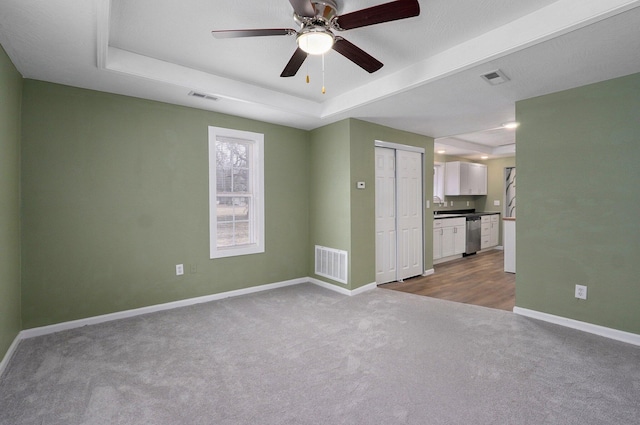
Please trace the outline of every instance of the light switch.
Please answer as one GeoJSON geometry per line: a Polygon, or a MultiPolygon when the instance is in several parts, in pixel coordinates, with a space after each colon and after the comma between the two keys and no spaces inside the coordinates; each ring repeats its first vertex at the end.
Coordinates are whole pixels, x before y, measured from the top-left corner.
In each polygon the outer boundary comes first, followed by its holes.
{"type": "Polygon", "coordinates": [[[357,182],[357,189],[365,189],[365,183],[364,181],[361,181],[357,182]]]}
{"type": "Polygon", "coordinates": [[[494,206],[500,206],[500,200],[494,200],[493,203],[494,206]]]}

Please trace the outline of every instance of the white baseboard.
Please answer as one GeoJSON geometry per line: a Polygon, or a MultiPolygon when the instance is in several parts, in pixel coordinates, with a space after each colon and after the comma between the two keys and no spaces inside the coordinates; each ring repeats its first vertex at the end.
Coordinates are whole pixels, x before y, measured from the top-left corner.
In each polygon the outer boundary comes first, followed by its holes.
{"type": "Polygon", "coordinates": [[[0,362],[0,378],[1,378],[4,372],[4,371],[16,350],[19,343],[21,339],[19,334],[18,334],[9,347],[7,351],[4,356],[0,362]]]}
{"type": "Polygon", "coordinates": [[[357,295],[363,292],[376,288],[377,284],[374,282],[355,289],[351,290],[335,285],[313,278],[308,278],[308,282],[310,282],[321,287],[344,295],[351,296],[357,295]]]}
{"type": "Polygon", "coordinates": [[[433,269],[425,270],[425,271],[422,276],[426,276],[433,275],[435,273],[435,269],[431,268],[433,269]]]}
{"type": "MultiPolygon", "coordinates": [[[[199,304],[207,302],[280,288],[309,282],[327,289],[338,292],[344,295],[353,296],[377,287],[376,282],[365,285],[354,290],[350,290],[312,278],[299,278],[296,279],[251,287],[215,294],[155,305],[97,316],[50,325],[28,329],[21,331],[12,345],[13,348],[21,340],[85,326],[91,325],[167,310],[199,304]]],[[[9,357],[9,351],[3,360],[3,366],[9,357]]]]}
{"type": "Polygon", "coordinates": [[[25,339],[90,325],[137,316],[150,313],[182,307],[243,295],[309,282],[309,278],[300,278],[291,280],[262,285],[210,295],[198,297],[123,311],[66,322],[24,330],[19,335],[20,339],[25,339]]]}
{"type": "Polygon", "coordinates": [[[605,327],[589,323],[537,311],[515,306],[513,310],[514,313],[531,318],[540,320],[556,324],[578,330],[594,334],[615,340],[635,345],[640,347],[640,334],[636,334],[605,327]]]}
{"type": "Polygon", "coordinates": [[[349,292],[352,292],[348,295],[354,296],[373,289],[377,288],[377,282],[373,282],[357,288],[349,292]]]}

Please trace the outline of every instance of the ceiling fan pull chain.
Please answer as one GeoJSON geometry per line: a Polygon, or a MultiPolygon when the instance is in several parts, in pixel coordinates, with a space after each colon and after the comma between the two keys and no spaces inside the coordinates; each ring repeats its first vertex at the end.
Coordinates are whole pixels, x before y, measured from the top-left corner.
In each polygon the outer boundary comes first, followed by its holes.
{"type": "Polygon", "coordinates": [[[322,54],[322,94],[324,94],[326,93],[325,86],[325,56],[326,55],[322,54]]]}

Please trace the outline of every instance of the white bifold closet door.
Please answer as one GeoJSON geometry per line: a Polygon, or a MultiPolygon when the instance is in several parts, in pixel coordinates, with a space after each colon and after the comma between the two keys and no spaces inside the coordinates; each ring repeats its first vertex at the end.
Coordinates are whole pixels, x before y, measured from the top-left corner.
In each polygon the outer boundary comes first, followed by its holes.
{"type": "Polygon", "coordinates": [[[376,147],[376,283],[381,284],[423,274],[423,217],[422,213],[423,197],[422,181],[423,177],[422,164],[422,154],[416,152],[376,147]]]}

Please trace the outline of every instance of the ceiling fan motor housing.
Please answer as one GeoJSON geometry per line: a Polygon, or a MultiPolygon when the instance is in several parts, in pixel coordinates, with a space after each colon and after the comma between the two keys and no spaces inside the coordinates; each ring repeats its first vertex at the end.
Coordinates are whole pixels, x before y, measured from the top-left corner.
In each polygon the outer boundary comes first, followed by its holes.
{"type": "Polygon", "coordinates": [[[322,26],[328,28],[330,27],[332,22],[337,15],[337,3],[333,0],[311,0],[311,2],[315,11],[315,16],[311,17],[301,16],[294,12],[294,20],[302,27],[313,25],[316,26],[322,26]]]}

